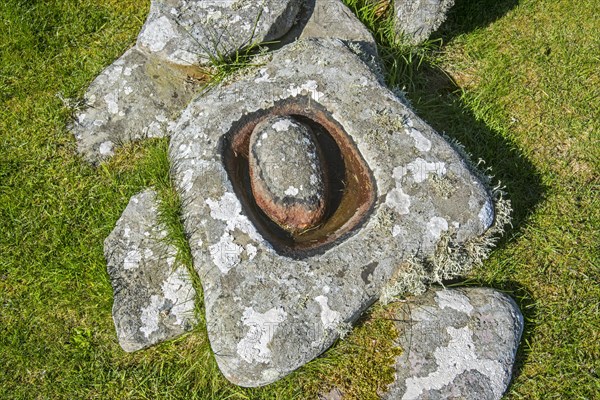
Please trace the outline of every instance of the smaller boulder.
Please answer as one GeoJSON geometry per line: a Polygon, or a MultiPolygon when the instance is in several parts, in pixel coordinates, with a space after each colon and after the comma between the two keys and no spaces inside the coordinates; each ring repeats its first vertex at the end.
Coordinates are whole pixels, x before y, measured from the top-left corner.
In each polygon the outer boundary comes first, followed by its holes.
{"type": "Polygon", "coordinates": [[[431,290],[422,296],[410,299],[400,311],[396,320],[399,333],[397,341],[404,351],[396,360],[396,379],[383,399],[458,399],[491,400],[500,399],[510,383],[512,369],[523,328],[523,316],[514,301],[506,295],[495,290],[483,288],[446,289],[431,290]]]}
{"type": "Polygon", "coordinates": [[[176,337],[191,329],[196,322],[194,315],[195,293],[188,270],[176,260],[177,250],[164,242],[167,233],[166,228],[157,222],[156,193],[150,189],[132,197],[116,226],[104,242],[104,251],[107,262],[109,275],[114,292],[113,317],[119,343],[126,352],[133,352],[176,337]]]}
{"type": "Polygon", "coordinates": [[[454,0],[395,0],[394,5],[395,9],[396,31],[404,36],[405,39],[414,44],[420,43],[426,40],[434,31],[438,29],[445,20],[448,9],[454,5],[454,0]]]}

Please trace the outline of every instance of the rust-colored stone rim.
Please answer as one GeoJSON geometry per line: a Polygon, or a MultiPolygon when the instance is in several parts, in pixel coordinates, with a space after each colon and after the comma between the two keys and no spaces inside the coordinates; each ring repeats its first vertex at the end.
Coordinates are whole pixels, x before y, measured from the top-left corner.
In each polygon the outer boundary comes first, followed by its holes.
{"type": "MultiPolygon", "coordinates": [[[[375,205],[376,195],[376,185],[370,170],[352,139],[324,107],[310,98],[301,96],[281,101],[271,108],[250,113],[234,123],[228,132],[222,138],[221,146],[224,165],[235,192],[241,202],[245,213],[251,220],[263,236],[273,247],[279,253],[296,258],[302,258],[326,251],[342,239],[356,232],[363,224],[375,205]],[[338,202],[329,209],[329,213],[320,224],[306,231],[295,233],[287,232],[268,218],[253,197],[248,173],[250,136],[258,123],[271,116],[284,116],[301,117],[321,127],[333,140],[339,151],[345,171],[343,192],[338,202]]],[[[325,162],[329,162],[325,156],[325,162]]]]}

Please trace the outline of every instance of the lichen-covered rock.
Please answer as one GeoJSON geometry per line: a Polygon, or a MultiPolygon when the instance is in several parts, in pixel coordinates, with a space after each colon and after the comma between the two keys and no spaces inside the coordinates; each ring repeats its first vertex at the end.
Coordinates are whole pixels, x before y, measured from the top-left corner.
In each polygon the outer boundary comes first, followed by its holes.
{"type": "Polygon", "coordinates": [[[71,129],[77,141],[79,151],[88,162],[97,163],[113,155],[116,148],[121,144],[140,139],[166,136],[169,125],[197,92],[198,88],[189,78],[194,75],[194,70],[179,68],[154,58],[149,58],[134,47],[128,51],[99,75],[92,83],[84,96],[85,108],[77,111],[71,129]]]}
{"type": "Polygon", "coordinates": [[[243,0],[153,0],[149,16],[138,38],[137,46],[142,50],[174,64],[189,65],[205,65],[215,60],[228,57],[237,51],[248,46],[281,38],[292,26],[299,9],[300,0],[259,0],[255,1],[243,0]]]}
{"type": "Polygon", "coordinates": [[[454,0],[394,0],[396,27],[397,32],[403,34],[406,40],[416,44],[425,41],[433,32],[439,28],[446,18],[446,14],[449,8],[454,5],[454,0]]]}
{"type": "Polygon", "coordinates": [[[200,90],[201,86],[196,83],[206,78],[198,67],[228,56],[245,46],[278,38],[287,32],[293,23],[299,7],[300,0],[270,0],[256,1],[234,0],[153,0],[151,6],[151,11],[135,46],[102,72],[91,84],[84,97],[84,108],[76,111],[74,123],[70,127],[76,138],[79,151],[88,162],[97,163],[112,156],[117,146],[131,141],[168,135],[168,127],[179,113],[200,90]]]}
{"type": "Polygon", "coordinates": [[[364,53],[370,56],[377,56],[377,50],[376,43],[370,31],[361,23],[353,12],[340,0],[307,0],[308,10],[305,17],[306,21],[299,21],[297,25],[301,28],[300,39],[317,38],[338,38],[350,43],[358,45],[364,53]]]}
{"type": "Polygon", "coordinates": [[[249,159],[250,178],[255,200],[268,217],[286,230],[293,232],[302,231],[315,225],[321,220],[325,212],[326,196],[326,188],[322,157],[311,128],[291,117],[271,117],[263,121],[256,126],[250,138],[249,159]]]}
{"type": "MultiPolygon", "coordinates": [[[[205,300],[208,335],[220,369],[229,380],[242,386],[260,386],[277,380],[320,354],[394,281],[418,282],[447,278],[465,272],[474,260],[485,254],[488,230],[495,220],[494,204],[489,192],[456,150],[401,102],[341,40],[311,39],[299,41],[274,53],[270,62],[231,83],[222,85],[192,102],[184,112],[174,128],[170,146],[170,156],[176,186],[182,200],[184,227],[189,236],[195,267],[202,278],[205,300]],[[376,192],[376,200],[361,224],[326,249],[292,257],[275,249],[263,230],[258,229],[232,183],[240,178],[227,169],[222,155],[228,137],[253,116],[284,112],[293,105],[298,112],[316,110],[324,116],[322,123],[330,129],[340,126],[366,163],[376,192]],[[423,267],[433,259],[435,265],[423,267]]],[[[357,176],[346,176],[346,184],[362,178],[357,176]]]]}
{"type": "Polygon", "coordinates": [[[383,398],[392,400],[452,399],[499,400],[510,383],[512,369],[523,328],[523,317],[518,307],[510,297],[492,289],[476,288],[429,290],[425,295],[408,299],[395,321],[399,331],[398,344],[405,351],[396,360],[396,379],[383,398]]]}
{"type": "Polygon", "coordinates": [[[193,288],[188,270],[176,260],[177,249],[164,243],[166,228],[158,223],[157,218],[156,194],[151,189],[133,196],[114,229],[105,241],[104,251],[108,266],[108,271],[114,291],[113,317],[119,343],[124,350],[130,352],[142,349],[178,336],[191,329],[196,322],[194,315],[194,304],[196,292],[193,288]]]}

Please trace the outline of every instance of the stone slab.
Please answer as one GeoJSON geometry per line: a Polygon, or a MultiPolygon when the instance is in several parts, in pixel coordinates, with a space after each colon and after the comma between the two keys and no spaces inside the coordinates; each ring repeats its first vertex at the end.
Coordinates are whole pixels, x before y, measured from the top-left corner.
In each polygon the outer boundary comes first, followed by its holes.
{"type": "Polygon", "coordinates": [[[79,152],[89,162],[98,163],[112,156],[118,146],[131,141],[166,136],[167,128],[199,90],[193,79],[196,72],[192,69],[181,68],[148,56],[134,48],[129,50],[121,57],[102,72],[91,84],[84,97],[85,107],[75,113],[75,120],[70,128],[76,138],[79,152]]]}
{"type": "Polygon", "coordinates": [[[396,324],[400,334],[396,343],[405,351],[396,360],[396,379],[383,398],[391,400],[450,399],[500,400],[510,382],[513,365],[523,329],[523,317],[518,307],[510,297],[495,290],[483,288],[464,288],[460,289],[433,289],[421,296],[408,299],[399,312],[396,324]]]}
{"type": "Polygon", "coordinates": [[[157,220],[158,214],[155,191],[147,190],[132,197],[127,207],[111,233],[105,241],[104,250],[114,294],[113,317],[119,343],[126,352],[133,352],[176,337],[191,329],[196,323],[194,312],[195,293],[188,270],[176,260],[177,250],[163,241],[168,232],[157,220]]]}
{"type": "Polygon", "coordinates": [[[300,6],[301,0],[260,0],[256,1],[242,0],[153,0],[148,18],[137,40],[138,48],[163,60],[179,65],[210,65],[214,60],[226,58],[249,46],[275,40],[287,33],[294,23],[300,6]]]}
{"type": "Polygon", "coordinates": [[[443,262],[430,269],[412,270],[405,268],[408,260],[430,260],[440,252],[463,255],[468,262],[469,249],[493,224],[495,217],[494,205],[489,192],[456,150],[382,85],[377,77],[344,42],[332,39],[300,40],[274,53],[267,64],[194,100],[184,112],[172,131],[170,154],[176,186],[182,200],[184,227],[189,236],[195,266],[203,283],[209,339],[220,369],[229,380],[241,386],[259,386],[274,382],[320,354],[375,300],[390,281],[404,278],[418,282],[448,278],[461,272],[443,262]],[[363,224],[328,248],[305,257],[291,257],[280,254],[251,221],[235,191],[223,161],[224,136],[242,119],[274,109],[285,110],[290,104],[325,111],[330,118],[342,127],[366,162],[376,186],[376,202],[363,224]]]}

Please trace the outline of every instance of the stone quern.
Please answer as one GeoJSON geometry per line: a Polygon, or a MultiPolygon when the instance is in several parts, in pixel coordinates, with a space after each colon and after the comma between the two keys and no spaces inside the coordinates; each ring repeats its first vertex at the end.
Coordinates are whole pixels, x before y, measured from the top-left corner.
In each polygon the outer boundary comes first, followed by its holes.
{"type": "Polygon", "coordinates": [[[196,293],[192,285],[188,270],[176,260],[177,250],[164,242],[167,232],[165,227],[157,222],[157,214],[156,193],[150,189],[132,197],[127,207],[111,233],[105,241],[105,256],[107,260],[109,274],[114,291],[113,317],[119,343],[124,350],[130,352],[142,349],[183,334],[195,325],[194,308],[196,293]]]}
{"type": "Polygon", "coordinates": [[[403,350],[396,363],[396,379],[383,398],[393,400],[451,399],[500,400],[511,379],[512,368],[523,329],[523,317],[514,301],[506,295],[492,289],[480,288],[463,288],[459,289],[434,289],[421,296],[407,299],[396,318],[396,323],[399,333],[398,344],[403,350]]]}
{"type": "Polygon", "coordinates": [[[243,386],[261,386],[279,379],[323,352],[397,278],[422,282],[449,278],[465,271],[456,268],[459,259],[465,269],[488,243],[481,240],[496,220],[491,195],[460,154],[381,84],[378,78],[349,46],[337,39],[309,39],[296,42],[273,53],[267,63],[233,82],[221,85],[191,103],[178,120],[171,137],[170,155],[176,187],[182,200],[184,227],[189,236],[192,255],[204,289],[208,335],[220,369],[229,380],[243,386]],[[300,236],[281,241],[273,228],[260,222],[260,211],[244,183],[249,179],[243,158],[246,138],[260,121],[270,115],[305,119],[323,140],[340,173],[332,179],[342,183],[336,211],[325,220],[322,229],[313,231],[307,245],[300,236]],[[407,261],[446,260],[418,270],[407,268],[407,261]]]}
{"type": "Polygon", "coordinates": [[[323,157],[310,127],[290,117],[270,117],[259,123],[255,128],[250,138],[249,151],[249,172],[252,191],[257,204],[273,221],[286,230],[295,233],[311,228],[321,221],[325,213],[327,188],[323,166],[323,157]]]}

